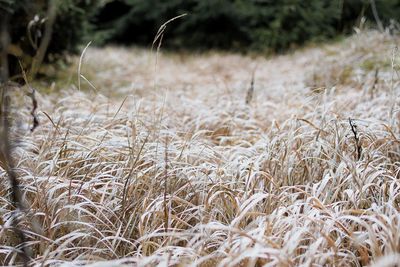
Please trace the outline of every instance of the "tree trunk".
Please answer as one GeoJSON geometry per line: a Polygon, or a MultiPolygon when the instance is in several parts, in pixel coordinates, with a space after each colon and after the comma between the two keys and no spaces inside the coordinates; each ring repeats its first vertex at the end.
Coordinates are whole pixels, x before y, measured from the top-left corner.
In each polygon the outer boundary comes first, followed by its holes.
{"type": "Polygon", "coordinates": [[[35,56],[33,59],[31,69],[29,75],[30,80],[32,80],[36,75],[39,69],[39,68],[43,61],[46,54],[47,49],[51,40],[51,38],[53,30],[53,26],[56,18],[57,10],[57,4],[58,0],[49,0],[49,4],[47,12],[47,20],[45,24],[45,28],[43,38],[35,56]]]}

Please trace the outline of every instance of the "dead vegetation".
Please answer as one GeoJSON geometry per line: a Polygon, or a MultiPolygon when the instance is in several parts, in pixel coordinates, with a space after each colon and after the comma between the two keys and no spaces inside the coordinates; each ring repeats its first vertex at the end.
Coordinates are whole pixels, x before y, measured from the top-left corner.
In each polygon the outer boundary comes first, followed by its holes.
{"type": "MultiPolygon", "coordinates": [[[[15,153],[16,170],[19,174],[24,199],[29,203],[23,228],[33,256],[31,263],[37,266],[47,265],[135,266],[173,265],[224,266],[360,266],[364,265],[391,266],[398,262],[400,250],[400,184],[399,179],[400,133],[398,97],[397,54],[392,52],[399,39],[390,36],[369,32],[351,38],[342,43],[269,59],[213,54],[180,58],[159,54],[156,83],[151,53],[118,48],[88,49],[82,72],[98,67],[96,78],[91,81],[100,92],[95,91],[82,81],[81,90],[67,88],[61,92],[38,96],[40,126],[32,133],[27,133],[15,153]],[[378,56],[383,63],[389,61],[393,68],[379,68],[378,79],[373,71],[359,74],[366,53],[378,56]],[[343,66],[352,71],[349,75],[342,74],[326,83],[318,78],[314,80],[319,91],[310,93],[310,79],[316,72],[321,77],[337,75],[331,70],[343,66]],[[250,99],[248,89],[250,79],[254,81],[250,99]],[[33,221],[38,222],[40,231],[29,225],[33,221]],[[123,79],[126,86],[113,87],[113,81],[120,86],[123,79]],[[373,98],[367,92],[374,85],[373,98]],[[258,71],[252,79],[254,65],[258,71]]],[[[1,179],[0,196],[1,240],[0,263],[12,265],[19,261],[10,234],[12,211],[8,196],[6,179],[1,179]]],[[[22,117],[29,118],[28,109],[20,112],[22,117]]]]}

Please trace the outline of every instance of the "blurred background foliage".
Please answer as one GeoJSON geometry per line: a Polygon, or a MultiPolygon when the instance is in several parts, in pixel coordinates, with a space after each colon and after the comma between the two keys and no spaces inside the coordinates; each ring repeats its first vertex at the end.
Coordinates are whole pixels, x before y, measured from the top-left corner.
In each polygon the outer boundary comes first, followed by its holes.
{"type": "MultiPolygon", "coordinates": [[[[101,6],[101,2],[96,0],[0,0],[0,21],[1,25],[0,38],[1,52],[8,54],[8,66],[10,79],[21,80],[21,67],[18,62],[20,62],[25,71],[29,72],[33,62],[37,57],[46,32],[46,23],[49,24],[49,18],[51,11],[50,4],[54,5],[54,13],[55,20],[49,25],[51,29],[51,36],[49,44],[45,47],[44,62],[55,62],[64,57],[68,53],[74,53],[79,51],[79,46],[91,38],[95,28],[90,20],[98,11],[101,6]]],[[[0,58],[1,67],[5,68],[4,63],[0,58]]]]}
{"type": "MultiPolygon", "coordinates": [[[[366,18],[367,22],[375,23],[370,0],[236,0],[170,0],[166,1],[154,0],[114,0],[104,2],[94,19],[98,29],[97,38],[100,43],[118,43],[147,45],[151,43],[159,26],[167,20],[180,14],[187,13],[187,16],[172,23],[167,28],[166,34],[168,41],[163,45],[171,48],[200,49],[216,48],[220,49],[255,50],[280,51],[312,41],[324,40],[342,34],[350,33],[355,25],[359,25],[362,17],[366,18]]],[[[400,0],[375,0],[377,11],[384,25],[389,25],[391,19],[400,20],[400,0]]]]}
{"type": "Polygon", "coordinates": [[[311,42],[324,40],[352,32],[354,27],[365,23],[369,27],[377,22],[371,3],[375,3],[379,19],[384,27],[396,28],[400,19],[400,0],[323,0],[169,0],[165,1],[161,0],[0,0],[0,11],[2,27],[10,34],[10,43],[2,43],[2,50],[8,53],[10,74],[15,75],[19,73],[18,59],[28,71],[43,38],[49,13],[49,3],[56,3],[57,9],[55,20],[52,24],[51,41],[46,50],[44,61],[51,62],[63,57],[66,53],[77,52],[79,46],[93,40],[95,45],[114,44],[150,46],[160,26],[168,20],[185,12],[189,15],[172,22],[167,26],[163,47],[174,49],[196,50],[215,49],[233,50],[242,52],[255,51],[266,53],[281,52],[311,42]]]}

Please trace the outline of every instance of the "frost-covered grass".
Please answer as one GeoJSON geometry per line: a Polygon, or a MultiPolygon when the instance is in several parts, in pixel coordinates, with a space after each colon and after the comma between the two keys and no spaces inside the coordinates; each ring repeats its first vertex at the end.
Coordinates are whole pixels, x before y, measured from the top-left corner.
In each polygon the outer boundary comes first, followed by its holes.
{"type": "MultiPolygon", "coordinates": [[[[187,266],[359,266],[363,265],[392,266],[400,260],[400,123],[398,98],[400,87],[398,69],[399,56],[394,48],[400,42],[397,37],[368,32],[348,39],[341,43],[308,49],[270,59],[213,53],[202,55],[159,55],[155,65],[155,56],[148,51],[122,48],[88,49],[81,72],[91,72],[93,88],[82,80],[82,92],[73,87],[49,94],[38,96],[40,125],[32,134],[27,132],[16,151],[17,169],[28,209],[21,218],[32,252],[32,264],[38,266],[58,265],[71,266],[86,264],[93,266],[187,266]],[[254,69],[254,94],[248,106],[245,100],[254,69]],[[352,132],[349,117],[356,126],[352,132]]],[[[0,263],[12,265],[19,261],[14,246],[17,241],[11,230],[10,217],[13,209],[9,204],[6,175],[1,169],[0,204],[0,263]]],[[[20,115],[29,122],[29,110],[21,109],[20,115]]]]}

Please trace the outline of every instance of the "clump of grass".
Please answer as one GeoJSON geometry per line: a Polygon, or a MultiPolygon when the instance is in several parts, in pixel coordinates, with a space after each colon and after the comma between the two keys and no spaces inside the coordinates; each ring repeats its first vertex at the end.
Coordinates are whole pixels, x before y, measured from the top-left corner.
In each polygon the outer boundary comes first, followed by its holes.
{"type": "MultiPolygon", "coordinates": [[[[342,46],[337,46],[328,45],[322,49],[322,54],[325,59],[317,63],[313,71],[309,73],[305,80],[306,85],[311,88],[312,92],[318,94],[322,92],[327,88],[336,87],[340,89],[349,87],[368,90],[365,88],[375,83],[374,74],[377,70],[383,70],[386,74],[392,69],[391,54],[392,46],[395,44],[389,35],[384,34],[378,35],[371,33],[365,34],[360,39],[357,35],[351,39],[344,42],[342,46]],[[367,40],[375,45],[362,45],[361,42],[367,40]],[[350,49],[345,47],[347,46],[354,46],[350,49]]],[[[397,62],[397,58],[394,60],[397,62]]]]}
{"type": "Polygon", "coordinates": [[[391,67],[391,63],[381,56],[375,56],[377,57],[373,57],[365,59],[362,63],[361,61],[360,68],[363,70],[367,72],[375,71],[377,69],[382,69],[389,70],[391,67]]]}

